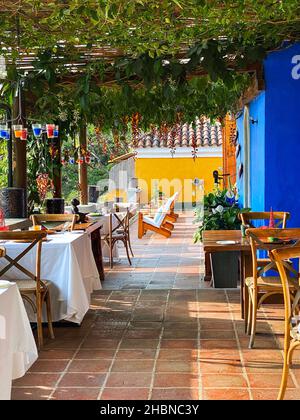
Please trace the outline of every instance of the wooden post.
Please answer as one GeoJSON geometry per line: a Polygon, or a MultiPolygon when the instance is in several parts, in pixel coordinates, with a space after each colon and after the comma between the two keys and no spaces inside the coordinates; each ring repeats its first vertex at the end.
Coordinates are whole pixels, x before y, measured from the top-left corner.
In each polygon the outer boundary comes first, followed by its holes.
{"type": "MultiPolygon", "coordinates": [[[[13,185],[14,187],[27,189],[27,171],[26,150],[26,146],[27,142],[15,138],[13,130],[12,129],[13,149],[13,185]]],[[[14,96],[13,107],[13,124],[21,124],[25,125],[24,101],[22,101],[22,121],[16,121],[15,118],[19,116],[20,111],[19,106],[19,98],[14,96]]]]}
{"type": "MultiPolygon", "coordinates": [[[[84,160],[84,162],[78,165],[79,174],[80,194],[80,204],[88,204],[88,188],[87,169],[87,165],[84,160]]],[[[79,155],[79,159],[81,155],[81,149],[86,151],[87,149],[87,129],[86,124],[84,124],[80,127],[79,140],[80,148],[79,155]]]]}
{"type": "Polygon", "coordinates": [[[53,194],[53,198],[61,198],[62,196],[62,180],[61,159],[61,143],[60,138],[56,138],[54,143],[56,151],[56,155],[54,159],[53,172],[53,183],[54,189],[53,194]]]}
{"type": "Polygon", "coordinates": [[[235,142],[236,132],[236,122],[234,118],[227,115],[224,120],[223,135],[222,149],[223,155],[223,174],[230,174],[230,176],[223,179],[223,184],[224,188],[229,188],[229,177],[230,179],[231,185],[234,185],[236,181],[236,146],[235,142]]]}

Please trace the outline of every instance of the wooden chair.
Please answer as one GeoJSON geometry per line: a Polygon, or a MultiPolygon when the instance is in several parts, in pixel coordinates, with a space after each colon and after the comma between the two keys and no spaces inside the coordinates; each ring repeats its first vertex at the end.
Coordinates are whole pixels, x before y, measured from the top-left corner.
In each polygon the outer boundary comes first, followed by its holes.
{"type": "MultiPolygon", "coordinates": [[[[253,221],[266,221],[269,223],[271,212],[247,212],[239,214],[239,218],[242,222],[243,225],[254,228],[259,226],[254,226],[253,221]]],[[[275,223],[275,227],[286,228],[286,222],[290,217],[290,213],[286,212],[278,211],[280,212],[273,212],[273,216],[275,223]]],[[[270,263],[270,258],[264,258],[260,257],[262,258],[258,258],[258,265],[261,267],[270,263]]],[[[245,329],[247,332],[247,324],[245,321],[245,329]]]]}
{"type": "MultiPolygon", "coordinates": [[[[240,213],[239,216],[240,220],[241,220],[243,225],[249,225],[254,228],[255,227],[252,222],[252,221],[257,220],[270,220],[270,218],[271,212],[246,212],[244,213],[240,213]]],[[[275,224],[276,229],[277,227],[286,228],[286,223],[287,221],[290,217],[290,213],[288,212],[277,211],[273,213],[275,224]]]]}
{"type": "MultiPolygon", "coordinates": [[[[256,330],[257,311],[265,300],[269,297],[273,295],[283,294],[283,290],[279,276],[268,276],[267,273],[271,270],[276,270],[276,265],[274,261],[269,260],[268,264],[260,264],[257,255],[258,250],[264,250],[268,252],[273,249],[280,247],[286,246],[287,240],[300,238],[300,229],[279,229],[281,228],[269,229],[254,228],[247,229],[246,234],[250,239],[252,258],[253,276],[245,279],[245,301],[248,300],[248,312],[244,311],[247,324],[247,334],[250,335],[249,348],[253,348],[256,330]],[[270,242],[268,238],[274,238],[278,239],[278,243],[274,242],[270,242]]],[[[289,288],[293,294],[297,289],[297,284],[291,276],[289,278],[289,288]]],[[[292,275],[297,274],[289,261],[285,261],[284,266],[292,275]]]]}
{"type": "Polygon", "coordinates": [[[177,220],[179,216],[179,215],[174,212],[175,204],[179,194],[177,191],[173,196],[168,199],[165,205],[166,210],[167,214],[167,218],[166,219],[173,223],[175,223],[177,220]]]}
{"type": "Polygon", "coordinates": [[[117,233],[125,233],[126,235],[127,240],[128,244],[132,257],[134,257],[134,256],[131,244],[130,231],[130,220],[133,216],[134,215],[130,212],[129,208],[126,209],[127,217],[128,217],[127,220],[128,221],[127,226],[123,226],[123,224],[117,231],[117,233]]]}
{"type": "Polygon", "coordinates": [[[101,237],[104,242],[109,248],[109,252],[110,268],[113,268],[113,251],[114,247],[118,241],[122,241],[126,250],[127,258],[130,265],[132,264],[129,254],[129,240],[128,236],[129,228],[129,222],[130,214],[128,210],[126,213],[109,213],[109,232],[101,237]],[[116,226],[113,227],[113,220],[114,218],[117,222],[116,226]]]}
{"type": "Polygon", "coordinates": [[[7,253],[3,257],[9,262],[5,267],[0,269],[0,279],[4,276],[7,271],[14,267],[26,275],[26,279],[12,279],[16,283],[24,300],[26,300],[31,306],[36,314],[37,319],[38,345],[40,349],[43,345],[42,312],[42,308],[44,301],[46,304],[49,334],[51,338],[54,338],[51,309],[50,294],[49,290],[50,282],[41,280],[41,254],[43,237],[44,239],[47,234],[42,231],[12,231],[10,232],[0,232],[0,240],[28,242],[28,246],[18,255],[14,258],[11,258],[7,253]],[[35,273],[32,272],[25,268],[19,261],[30,251],[36,246],[35,273]],[[32,297],[34,296],[35,300],[32,297]]]}
{"type": "Polygon", "coordinates": [[[4,247],[0,247],[0,257],[4,257],[6,253],[6,251],[4,247]]]}
{"type": "Polygon", "coordinates": [[[62,228],[64,223],[70,223],[70,230],[72,231],[74,228],[76,223],[79,219],[79,216],[76,214],[33,214],[32,216],[31,214],[31,219],[33,226],[41,225],[45,224],[49,225],[49,228],[62,228]],[[58,222],[58,224],[57,225],[54,223],[58,222]]]}
{"type": "Polygon", "coordinates": [[[174,225],[167,220],[169,214],[165,210],[163,205],[158,210],[154,218],[151,218],[145,215],[141,212],[139,212],[138,217],[138,238],[141,239],[146,233],[149,230],[162,235],[167,238],[171,236],[171,232],[174,228],[174,225]]]}
{"type": "Polygon", "coordinates": [[[174,208],[176,200],[178,196],[178,191],[173,196],[168,199],[165,204],[158,209],[153,219],[141,212],[139,212],[138,217],[138,238],[141,239],[145,235],[148,230],[152,231],[167,237],[167,238],[171,236],[171,232],[174,228],[174,224],[177,220],[179,216],[178,214],[174,213],[174,208]]]}
{"type": "MultiPolygon", "coordinates": [[[[295,245],[297,246],[273,250],[270,252],[275,262],[280,275],[281,282],[283,290],[284,300],[284,360],[281,383],[277,399],[281,401],[284,397],[287,385],[289,371],[289,367],[291,363],[294,350],[300,345],[299,312],[298,306],[300,298],[300,289],[298,289],[295,297],[290,295],[289,278],[287,274],[285,263],[286,259],[300,259],[300,245],[295,245]]],[[[300,229],[297,229],[300,237],[300,229]]],[[[298,286],[299,284],[299,278],[297,278],[298,286]]]]}

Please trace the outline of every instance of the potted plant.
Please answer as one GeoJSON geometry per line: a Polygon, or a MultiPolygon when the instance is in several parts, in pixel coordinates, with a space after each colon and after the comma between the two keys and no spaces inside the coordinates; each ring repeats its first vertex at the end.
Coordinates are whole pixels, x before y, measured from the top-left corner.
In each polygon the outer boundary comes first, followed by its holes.
{"type": "MultiPolygon", "coordinates": [[[[241,208],[238,206],[236,193],[233,188],[223,190],[217,189],[215,191],[204,196],[203,204],[198,207],[196,211],[196,217],[195,222],[200,223],[194,235],[194,242],[202,241],[203,232],[206,230],[235,230],[240,229],[241,223],[238,217],[239,213],[250,211],[248,208],[241,208]]],[[[226,251],[211,254],[211,267],[215,288],[230,288],[237,287],[239,266],[239,252],[226,251]]]]}

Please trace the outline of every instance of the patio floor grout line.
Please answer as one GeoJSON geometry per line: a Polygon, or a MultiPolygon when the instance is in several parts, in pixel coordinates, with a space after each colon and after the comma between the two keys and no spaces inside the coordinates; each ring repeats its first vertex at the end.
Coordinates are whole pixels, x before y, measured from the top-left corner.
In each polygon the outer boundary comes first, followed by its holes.
{"type": "Polygon", "coordinates": [[[198,310],[197,317],[197,323],[198,327],[197,336],[197,358],[198,378],[198,396],[199,400],[203,400],[204,398],[202,378],[201,371],[201,331],[200,312],[199,289],[196,289],[197,307],[197,312],[198,310]]]}
{"type": "Polygon", "coordinates": [[[152,395],[155,379],[156,371],[156,367],[161,346],[162,336],[163,338],[164,328],[165,318],[169,300],[170,293],[170,289],[167,294],[166,300],[165,307],[162,320],[162,326],[155,354],[154,362],[151,379],[149,391],[148,396],[148,400],[152,400],[152,395]]]}
{"type": "Polygon", "coordinates": [[[47,399],[48,400],[52,399],[53,396],[58,387],[58,386],[62,379],[65,375],[66,374],[68,369],[72,362],[75,358],[84,342],[86,338],[92,329],[95,324],[95,319],[97,318],[97,314],[94,320],[91,324],[86,333],[83,337],[74,353],[72,357],[67,364],[64,370],[61,374],[56,382],[52,392],[50,394],[47,399]]]}
{"type": "MultiPolygon", "coordinates": [[[[275,341],[281,354],[282,358],[282,368],[280,374],[282,374],[283,365],[284,357],[284,349],[281,349],[281,344],[275,333],[270,320],[269,319],[266,313],[264,305],[262,305],[260,309],[262,309],[263,314],[270,328],[275,341]]],[[[296,389],[299,389],[299,384],[297,379],[294,373],[292,368],[290,367],[289,371],[289,375],[291,376],[293,383],[294,384],[296,389]]],[[[284,320],[281,321],[284,323],[284,320]]],[[[279,388],[278,386],[278,390],[279,392],[279,388]]]]}
{"type": "Polygon", "coordinates": [[[140,291],[137,298],[134,303],[134,307],[131,312],[131,316],[129,320],[127,321],[125,329],[124,329],[117,347],[106,375],[101,388],[97,397],[97,400],[101,400],[102,395],[107,383],[109,377],[111,372],[112,372],[112,368],[116,360],[116,357],[121,346],[124,336],[127,331],[131,321],[132,321],[132,317],[137,303],[142,292],[142,290],[140,290],[140,291]]]}
{"type": "MultiPolygon", "coordinates": [[[[95,292],[95,305],[90,312],[91,316],[79,337],[75,331],[64,344],[64,331],[58,338],[68,353],[54,352],[52,358],[37,359],[46,362],[39,365],[34,373],[41,375],[36,381],[34,377],[28,382],[36,385],[18,386],[20,395],[28,388],[40,388],[39,383],[45,383],[44,376],[49,374],[49,386],[42,397],[47,399],[60,398],[61,390],[66,388],[66,398],[72,396],[76,389],[84,396],[88,395],[88,389],[91,388],[91,397],[99,399],[114,395],[118,396],[118,388],[135,399],[140,395],[138,389],[143,389],[144,398],[150,399],[156,396],[162,398],[173,393],[172,388],[179,388],[176,395],[188,395],[200,400],[206,397],[206,390],[210,390],[207,398],[214,398],[214,389],[226,398],[231,398],[239,394],[239,390],[243,389],[242,396],[252,399],[263,396],[265,391],[273,394],[278,388],[277,382],[270,379],[274,373],[267,369],[251,370],[251,366],[263,360],[273,359],[270,352],[270,358],[260,358],[260,350],[265,353],[269,348],[268,342],[253,355],[248,356],[246,345],[248,336],[243,333],[242,322],[239,316],[238,296],[237,291],[208,289],[199,284],[202,274],[193,267],[204,262],[195,251],[200,249],[191,245],[191,217],[183,217],[179,236],[174,232],[171,239],[158,238],[157,235],[148,236],[144,242],[137,242],[135,238],[133,243],[139,250],[131,268],[127,266],[127,262],[121,250],[121,264],[116,264],[115,271],[107,272],[107,279],[112,274],[110,284],[113,288],[113,281],[124,280],[115,288],[109,289],[103,288],[103,296],[100,289],[99,301],[95,292]],[[218,350],[220,357],[226,364],[239,363],[240,368],[228,371],[227,367],[219,369],[217,373],[207,372],[201,358],[205,348],[218,350]],[[185,386],[178,386],[182,382],[167,380],[162,387],[155,380],[159,374],[175,376],[183,375],[185,386]],[[71,363],[82,361],[77,365],[85,370],[72,373],[78,374],[78,378],[66,375],[68,386],[61,386],[64,376],[72,370],[71,363]],[[83,383],[80,376],[81,372],[84,380],[87,374],[99,375],[99,380],[91,382],[97,386],[79,386],[75,383],[83,383]],[[96,347],[97,337],[108,341],[110,330],[113,342],[106,345],[100,339],[98,349],[107,348],[110,352],[99,352],[98,359],[92,349],[96,347]],[[151,280],[163,279],[166,272],[171,280],[158,288],[151,288],[151,280]],[[147,266],[149,257],[154,260],[155,251],[158,256],[153,267],[143,267],[143,258],[147,266]],[[251,388],[253,374],[261,377],[263,382],[259,382],[251,388]],[[139,378],[147,375],[147,383],[143,381],[142,386],[138,386],[134,375],[139,378]],[[107,327],[108,335],[103,330],[102,322],[109,324],[120,324],[121,328],[117,326],[107,327]],[[207,318],[205,314],[205,302],[213,306],[208,311],[213,313],[207,318]],[[230,360],[222,356],[222,347],[231,353],[230,360]],[[122,289],[123,284],[131,282],[136,285],[131,289],[122,289]],[[224,329],[217,324],[211,325],[219,317],[221,322],[226,322],[224,329]],[[225,331],[228,324],[232,324],[232,339],[225,331]],[[110,305],[113,300],[108,318],[102,308],[110,305]],[[156,333],[139,333],[138,329],[156,330],[156,333]],[[215,386],[219,373],[226,378],[219,381],[221,386],[215,386]],[[178,357],[176,348],[186,351],[183,357],[178,357]],[[156,306],[159,317],[152,315],[152,305],[156,306]],[[135,312],[139,302],[146,312],[141,311],[135,312]],[[222,297],[222,304],[219,309],[215,304],[221,302],[218,297],[222,297]],[[190,360],[191,348],[197,351],[190,360]],[[194,332],[177,332],[178,328],[183,331],[193,329],[194,332]],[[189,376],[192,372],[195,382],[191,383],[189,376]],[[91,344],[87,353],[81,351],[91,344]],[[53,368],[59,370],[52,372],[51,361],[54,361],[53,368]],[[211,322],[206,324],[201,322],[206,318],[211,322]],[[187,230],[181,229],[186,220],[187,230]],[[150,341],[143,346],[142,342],[148,338],[150,341]],[[208,377],[208,386],[204,386],[206,380],[203,376],[208,377]],[[139,283],[143,283],[145,288],[138,288],[139,283]],[[166,351],[160,358],[161,348],[166,351]],[[143,367],[145,362],[149,366],[149,370],[143,367]],[[167,350],[172,348],[173,352],[171,356],[167,350]],[[233,376],[232,382],[225,376],[233,376]],[[189,285],[189,278],[192,282],[191,287],[184,287],[189,285]],[[225,345],[218,347],[218,341],[225,345]],[[64,371],[58,371],[66,364],[64,371]],[[49,368],[48,372],[38,371],[49,368]],[[139,351],[148,348],[152,351],[139,351]],[[52,378],[57,379],[54,386],[52,378]],[[127,380],[127,374],[133,376],[127,380]],[[189,310],[182,309],[189,305],[189,310]],[[180,387],[185,391],[180,394],[180,387]],[[131,335],[130,330],[137,331],[131,335]],[[196,355],[197,369],[194,361],[196,355]],[[246,381],[238,386],[241,380],[246,381]],[[176,324],[182,322],[182,327],[176,324]],[[64,357],[58,359],[55,355],[64,357]],[[193,303],[196,295],[197,302],[193,303]],[[172,283],[170,273],[173,274],[172,283]],[[134,355],[130,351],[137,351],[134,355]],[[230,389],[234,390],[230,396],[230,389]],[[152,271],[152,277],[148,274],[152,271]],[[155,321],[157,325],[151,325],[155,321]],[[66,354],[72,357],[70,360],[66,354]],[[266,385],[265,389],[260,385],[266,385]],[[162,359],[166,364],[160,362],[162,359]],[[129,394],[131,388],[134,390],[129,394]],[[177,277],[179,281],[176,285],[177,277]],[[159,301],[156,296],[160,296],[159,301]],[[218,316],[219,311],[222,316],[218,316]]],[[[281,339],[281,330],[278,318],[281,313],[271,307],[270,312],[264,305],[261,320],[267,321],[270,328],[267,333],[272,335],[272,348],[276,346],[276,356],[281,359],[281,348],[277,349],[276,345],[281,339]]],[[[297,371],[290,369],[295,390],[299,389],[298,381],[294,378],[297,371]]],[[[210,363],[214,362],[213,356],[208,356],[210,363]]],[[[51,345],[50,349],[61,350],[51,345]]]]}
{"type": "Polygon", "coordinates": [[[234,332],[239,354],[242,367],[243,376],[247,384],[247,389],[249,394],[250,400],[253,400],[253,396],[249,378],[247,372],[244,359],[241,345],[239,339],[239,337],[235,321],[234,313],[232,311],[230,300],[228,296],[227,290],[225,288],[225,294],[230,313],[231,320],[233,324],[234,332]]]}

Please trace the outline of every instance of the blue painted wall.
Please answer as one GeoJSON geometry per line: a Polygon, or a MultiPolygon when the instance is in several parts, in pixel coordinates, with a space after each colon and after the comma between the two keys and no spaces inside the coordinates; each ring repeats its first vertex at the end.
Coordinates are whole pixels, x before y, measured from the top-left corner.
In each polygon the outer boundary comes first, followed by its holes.
{"type": "Polygon", "coordinates": [[[249,110],[250,117],[256,122],[250,123],[250,203],[252,211],[260,211],[265,208],[265,93],[263,92],[251,102],[249,110]]]}
{"type": "Polygon", "coordinates": [[[300,67],[297,71],[297,62],[300,63],[300,43],[299,43],[280,51],[269,54],[265,62],[264,66],[266,85],[266,101],[265,105],[266,109],[266,151],[266,181],[265,204],[267,210],[271,207],[280,210],[287,210],[291,212],[291,221],[288,226],[300,226],[300,196],[299,192],[300,168],[300,67]]]}
{"type": "MultiPolygon", "coordinates": [[[[275,210],[286,210],[291,212],[291,221],[288,226],[300,226],[300,195],[297,190],[300,182],[300,42],[291,46],[269,54],[264,63],[264,68],[266,91],[253,100],[250,105],[250,116],[259,122],[250,125],[250,186],[251,208],[255,210],[264,210],[269,211],[271,207],[275,210]]],[[[239,134],[239,139],[242,149],[244,144],[243,133],[243,118],[238,118],[237,123],[239,134]]],[[[240,192],[240,205],[243,205],[243,179],[237,181],[240,192]]],[[[243,156],[243,152],[237,162],[237,170],[243,156]]]]}

